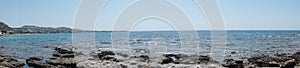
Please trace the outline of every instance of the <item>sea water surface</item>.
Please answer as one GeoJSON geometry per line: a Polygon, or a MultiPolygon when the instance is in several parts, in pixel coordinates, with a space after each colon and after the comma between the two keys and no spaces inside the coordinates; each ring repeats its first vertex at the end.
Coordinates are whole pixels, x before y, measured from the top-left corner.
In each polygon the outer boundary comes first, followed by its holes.
{"type": "MultiPolygon", "coordinates": [[[[18,59],[21,61],[25,62],[26,59],[32,56],[41,56],[47,59],[51,57],[54,50],[51,46],[64,45],[80,44],[80,47],[84,47],[88,46],[96,49],[99,48],[112,48],[111,37],[111,32],[97,32],[95,33],[75,33],[82,35],[82,38],[78,38],[76,42],[72,37],[72,33],[47,34],[15,34],[7,36],[0,36],[0,54],[6,54],[18,59]],[[95,44],[90,44],[93,42],[95,44]],[[88,36],[93,35],[95,36],[88,36]]],[[[300,44],[300,31],[290,30],[231,30],[226,32],[226,48],[224,57],[229,58],[240,58],[254,56],[259,54],[263,54],[270,55],[277,53],[284,53],[291,54],[299,50],[300,44]]],[[[134,50],[142,50],[142,52],[131,52],[131,54],[156,53],[156,52],[163,53],[171,53],[175,52],[184,53],[207,54],[209,54],[212,46],[211,43],[211,31],[197,31],[199,40],[199,43],[195,43],[186,45],[181,45],[180,38],[179,40],[178,32],[174,31],[135,31],[129,33],[129,37],[128,45],[123,46],[134,50]],[[189,51],[184,51],[179,48],[183,47],[190,47],[189,51]],[[196,45],[198,47],[193,47],[196,45]]],[[[123,45],[121,42],[119,45],[123,45]]]]}

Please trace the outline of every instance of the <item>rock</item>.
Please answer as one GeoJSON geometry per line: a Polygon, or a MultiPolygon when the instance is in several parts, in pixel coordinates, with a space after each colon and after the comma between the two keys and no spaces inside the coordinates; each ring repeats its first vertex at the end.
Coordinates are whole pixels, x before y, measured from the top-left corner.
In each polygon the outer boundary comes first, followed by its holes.
{"type": "Polygon", "coordinates": [[[292,59],[287,61],[284,63],[285,64],[280,67],[282,68],[294,68],[296,66],[296,62],[295,59],[292,59]]]}
{"type": "Polygon", "coordinates": [[[210,57],[209,56],[205,56],[201,55],[200,57],[199,55],[199,63],[208,63],[210,61],[210,57]]]}
{"type": "Polygon", "coordinates": [[[20,68],[24,66],[26,64],[19,62],[19,61],[15,59],[10,57],[11,56],[5,55],[0,55],[0,67],[9,68],[20,68]]]}
{"type": "Polygon", "coordinates": [[[175,61],[171,58],[166,58],[162,60],[161,64],[165,64],[172,63],[175,61]]]}
{"type": "Polygon", "coordinates": [[[297,52],[295,53],[290,57],[294,58],[297,64],[300,63],[300,52],[297,52]]]}
{"type": "Polygon", "coordinates": [[[103,51],[100,53],[98,53],[98,57],[101,58],[107,55],[114,55],[116,54],[111,51],[103,51]]]}
{"type": "Polygon", "coordinates": [[[167,58],[175,57],[176,59],[180,59],[182,54],[165,54],[162,56],[169,57],[167,58]]]}
{"type": "Polygon", "coordinates": [[[67,67],[71,67],[72,68],[76,67],[76,62],[74,60],[68,59],[61,59],[59,60],[47,60],[46,63],[50,64],[55,66],[60,65],[67,67]]]}
{"type": "Polygon", "coordinates": [[[243,60],[236,60],[230,59],[226,59],[226,64],[223,64],[224,67],[233,68],[244,68],[243,60]]]}
{"type": "Polygon", "coordinates": [[[184,55],[180,54],[164,54],[163,57],[164,55],[165,59],[162,59],[162,63],[160,64],[164,64],[173,63],[177,64],[181,63],[177,60],[182,59],[180,58],[184,55]]]}
{"type": "Polygon", "coordinates": [[[118,59],[113,56],[110,56],[108,55],[103,57],[102,56],[101,60],[109,60],[117,62],[120,62],[117,60],[118,59]]]}
{"type": "Polygon", "coordinates": [[[43,57],[31,57],[28,59],[36,60],[40,61],[41,59],[42,61],[43,57]]]}
{"type": "Polygon", "coordinates": [[[253,57],[248,59],[249,62],[255,64],[259,67],[277,67],[286,68],[295,67],[296,63],[295,59],[292,58],[287,56],[272,57],[268,56],[261,56],[259,57],[253,57]]]}
{"type": "Polygon", "coordinates": [[[31,59],[27,59],[26,62],[29,67],[40,68],[48,68],[53,66],[50,65],[45,63],[34,61],[36,60],[31,59]]]}
{"type": "Polygon", "coordinates": [[[236,54],[237,52],[236,51],[232,51],[231,54],[236,54]]]}
{"type": "Polygon", "coordinates": [[[55,57],[68,58],[74,58],[76,56],[73,54],[64,54],[58,53],[54,53],[53,56],[55,57]]]}
{"type": "Polygon", "coordinates": [[[56,46],[55,50],[59,53],[64,54],[73,54],[75,52],[65,49],[61,48],[57,48],[56,46]]]}
{"type": "Polygon", "coordinates": [[[145,60],[149,60],[150,59],[149,56],[145,55],[143,55],[139,56],[145,60]]]}

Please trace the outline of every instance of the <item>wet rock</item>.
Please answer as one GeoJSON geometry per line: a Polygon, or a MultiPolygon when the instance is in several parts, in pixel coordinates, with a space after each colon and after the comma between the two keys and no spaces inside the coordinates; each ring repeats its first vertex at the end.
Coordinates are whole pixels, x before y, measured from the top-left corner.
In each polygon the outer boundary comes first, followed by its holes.
{"type": "Polygon", "coordinates": [[[300,63],[300,52],[297,52],[295,53],[290,57],[294,58],[297,64],[300,63]]]}
{"type": "Polygon", "coordinates": [[[24,66],[25,64],[20,62],[17,60],[9,56],[5,55],[0,55],[0,67],[9,68],[20,68],[24,66]]]}
{"type": "Polygon", "coordinates": [[[55,53],[51,56],[55,57],[66,58],[74,58],[75,56],[75,52],[73,51],[61,48],[57,48],[57,46],[55,49],[57,53],[55,53]]]}
{"type": "Polygon", "coordinates": [[[231,54],[236,54],[237,52],[236,51],[232,51],[231,54]]]}
{"type": "Polygon", "coordinates": [[[209,56],[205,56],[201,55],[200,57],[199,55],[199,63],[208,63],[210,61],[210,57],[209,56]]]}
{"type": "Polygon", "coordinates": [[[43,57],[31,57],[28,59],[36,60],[40,61],[41,59],[42,61],[43,57]]]}
{"type": "Polygon", "coordinates": [[[61,48],[57,48],[56,46],[55,50],[59,53],[64,54],[73,54],[74,52],[73,51],[61,48]]]}
{"type": "Polygon", "coordinates": [[[161,64],[165,64],[172,63],[179,64],[180,63],[179,58],[180,60],[183,56],[187,56],[186,55],[180,54],[166,54],[162,55],[166,58],[162,59],[162,60],[161,64]]]}
{"type": "Polygon", "coordinates": [[[114,55],[116,54],[111,51],[103,51],[100,53],[98,53],[98,57],[101,58],[108,55],[114,55]]]}
{"type": "Polygon", "coordinates": [[[40,68],[47,68],[52,67],[52,66],[46,63],[40,62],[38,62],[32,59],[27,59],[26,62],[29,67],[40,68]]]}
{"type": "Polygon", "coordinates": [[[175,57],[176,59],[180,59],[182,54],[164,54],[163,56],[168,58],[175,57]]]}
{"type": "Polygon", "coordinates": [[[175,61],[171,58],[166,58],[162,60],[161,64],[165,64],[172,63],[175,61]]]}
{"type": "Polygon", "coordinates": [[[236,60],[230,59],[226,59],[226,64],[223,64],[224,67],[233,68],[244,68],[243,60],[236,60]]]}

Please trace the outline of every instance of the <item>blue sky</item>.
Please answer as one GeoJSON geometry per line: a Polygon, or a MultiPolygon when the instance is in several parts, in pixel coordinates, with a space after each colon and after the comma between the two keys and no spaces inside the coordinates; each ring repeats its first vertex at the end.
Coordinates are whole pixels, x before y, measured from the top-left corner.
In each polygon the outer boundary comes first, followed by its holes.
{"type": "MultiPolygon", "coordinates": [[[[224,17],[226,29],[231,30],[300,30],[300,6],[300,0],[218,0],[218,2],[224,17]]],[[[34,25],[52,27],[62,27],[60,26],[69,27],[73,27],[73,22],[76,11],[80,1],[78,0],[0,0],[0,21],[3,21],[11,26],[15,27],[19,27],[23,25],[34,25]]],[[[120,11],[127,5],[136,0],[110,0],[107,5],[103,10],[103,14],[99,18],[96,26],[96,30],[110,30],[112,27],[114,21],[117,17],[120,11]]],[[[197,29],[202,30],[208,30],[209,26],[206,21],[206,20],[201,13],[201,10],[194,4],[192,0],[169,0],[173,3],[183,9],[184,12],[186,12],[197,29]]],[[[152,19],[154,20],[146,20],[136,26],[134,30],[175,30],[171,26],[161,21],[152,19]]]]}

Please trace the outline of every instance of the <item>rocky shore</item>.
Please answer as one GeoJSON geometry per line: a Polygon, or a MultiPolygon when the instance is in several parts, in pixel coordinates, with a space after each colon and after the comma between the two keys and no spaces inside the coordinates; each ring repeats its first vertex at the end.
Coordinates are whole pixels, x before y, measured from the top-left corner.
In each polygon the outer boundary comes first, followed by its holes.
{"type": "MultiPolygon", "coordinates": [[[[181,67],[190,68],[220,68],[224,67],[225,68],[248,68],[267,67],[290,68],[296,68],[300,67],[300,52],[297,52],[291,55],[286,54],[282,53],[283,54],[265,55],[257,55],[250,57],[245,60],[241,59],[225,59],[223,63],[216,61],[209,56],[207,55],[199,55],[177,54],[163,54],[162,57],[152,57],[149,55],[135,55],[135,56],[117,52],[105,50],[99,50],[91,53],[87,55],[85,55],[80,52],[73,51],[71,48],[66,48],[52,47],[55,51],[50,59],[45,59],[42,57],[37,56],[33,56],[25,60],[28,67],[41,68],[96,68],[151,68],[183,68],[181,67]]],[[[25,66],[25,63],[20,62],[17,60],[9,56],[5,55],[0,55],[0,68],[21,68],[25,66]]]]}
{"type": "Polygon", "coordinates": [[[20,62],[17,60],[7,55],[0,55],[0,68],[19,68],[24,66],[25,64],[21,62],[20,62]]]}

